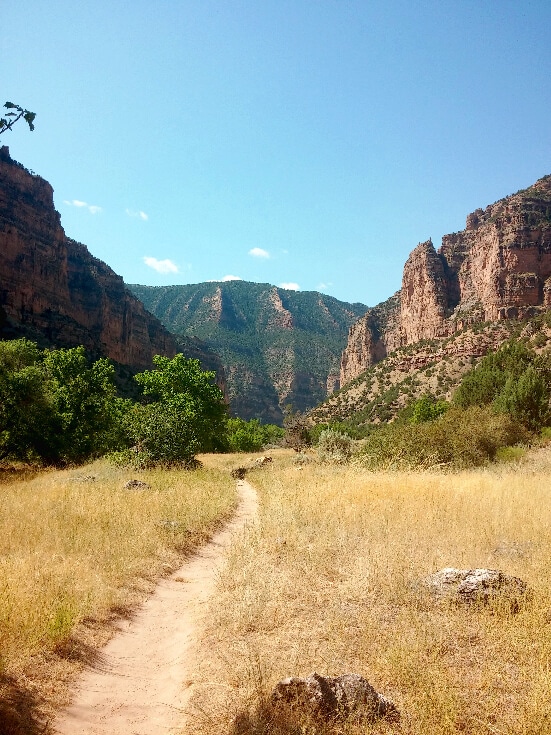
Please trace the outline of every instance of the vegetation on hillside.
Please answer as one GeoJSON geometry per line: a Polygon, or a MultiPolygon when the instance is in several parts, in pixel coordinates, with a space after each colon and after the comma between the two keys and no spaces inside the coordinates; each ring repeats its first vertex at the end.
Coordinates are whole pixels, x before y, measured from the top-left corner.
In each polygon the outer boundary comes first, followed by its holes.
{"type": "Polygon", "coordinates": [[[341,353],[345,346],[349,326],[368,309],[362,304],[349,304],[317,292],[294,292],[264,284],[235,281],[223,283],[204,283],[189,285],[158,287],[131,285],[131,290],[170,331],[200,338],[221,357],[227,377],[232,413],[246,419],[257,418],[265,422],[282,423],[284,406],[290,402],[296,410],[304,411],[321,402],[327,396],[327,379],[330,374],[338,376],[341,353]]]}
{"type": "Polygon", "coordinates": [[[503,447],[531,441],[551,420],[550,406],[551,390],[551,355],[548,349],[551,325],[549,315],[543,315],[523,325],[516,326],[516,335],[503,343],[497,350],[490,349],[486,356],[472,360],[465,359],[459,350],[445,354],[446,344],[457,347],[459,340],[479,334],[486,339],[499,329],[505,334],[502,325],[489,325],[469,330],[452,338],[421,343],[399,350],[358,378],[309,415],[317,424],[309,432],[314,439],[325,427],[337,428],[362,441],[355,454],[357,461],[370,468],[405,469],[439,467],[462,468],[484,464],[503,455],[503,447]],[[422,366],[411,370],[410,353],[422,366]]]}

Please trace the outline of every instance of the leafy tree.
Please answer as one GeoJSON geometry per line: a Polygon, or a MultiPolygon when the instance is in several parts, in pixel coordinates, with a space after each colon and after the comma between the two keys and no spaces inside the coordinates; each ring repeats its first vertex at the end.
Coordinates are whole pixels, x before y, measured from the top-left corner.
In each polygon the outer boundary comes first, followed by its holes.
{"type": "Polygon", "coordinates": [[[260,451],[264,444],[264,435],[260,422],[256,419],[252,419],[248,421],[238,418],[229,418],[227,425],[228,448],[231,452],[249,452],[260,451]]]}
{"type": "Polygon", "coordinates": [[[0,342],[0,459],[13,458],[24,460],[35,460],[39,458],[54,461],[57,457],[56,443],[54,438],[57,434],[56,413],[48,383],[45,377],[42,365],[42,353],[34,343],[25,339],[0,342]]]}
{"type": "Polygon", "coordinates": [[[447,411],[449,404],[443,400],[437,400],[432,394],[426,394],[420,398],[414,403],[412,411],[411,421],[412,425],[434,420],[441,416],[447,411]]]}
{"type": "Polygon", "coordinates": [[[281,445],[282,441],[284,438],[285,432],[283,428],[277,425],[273,424],[261,424],[261,428],[264,438],[263,447],[270,445],[281,445]]]}
{"type": "Polygon", "coordinates": [[[222,445],[225,429],[227,411],[222,392],[214,383],[215,373],[201,371],[199,360],[189,359],[178,353],[173,359],[158,355],[153,358],[156,369],[137,374],[135,379],[142,388],[146,403],[133,408],[127,420],[129,434],[135,442],[139,461],[144,464],[167,464],[190,463],[197,451],[213,451],[222,445]]]}
{"type": "Polygon", "coordinates": [[[258,419],[252,419],[248,421],[238,418],[229,418],[227,424],[227,441],[229,451],[236,452],[250,452],[259,451],[269,444],[278,444],[284,436],[284,431],[282,428],[272,424],[262,425],[258,419]]]}
{"type": "Polygon", "coordinates": [[[90,365],[83,347],[66,350],[41,351],[34,342],[22,339],[0,342],[0,458],[8,458],[52,463],[81,461],[99,455],[121,443],[124,439],[122,432],[122,411],[127,403],[116,397],[113,368],[107,359],[102,359],[90,365]]]}
{"type": "Polygon", "coordinates": [[[117,398],[114,380],[115,375],[113,366],[107,358],[101,358],[90,365],[84,347],[80,346],[75,348],[47,351],[44,360],[44,370],[49,381],[49,387],[59,429],[59,457],[66,461],[79,461],[103,454],[107,451],[116,447],[122,440],[121,417],[127,403],[117,398]]]}
{"type": "Polygon", "coordinates": [[[15,124],[21,119],[24,119],[32,132],[34,129],[34,120],[37,114],[10,102],[5,102],[4,107],[9,111],[6,112],[4,117],[0,118],[0,134],[12,129],[15,124]]]}

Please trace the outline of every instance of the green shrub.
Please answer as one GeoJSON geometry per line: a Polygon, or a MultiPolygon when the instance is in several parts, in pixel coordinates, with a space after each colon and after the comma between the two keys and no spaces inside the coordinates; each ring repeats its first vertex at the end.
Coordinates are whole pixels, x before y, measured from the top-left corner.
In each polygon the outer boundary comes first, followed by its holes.
{"type": "Polygon", "coordinates": [[[507,446],[498,448],[495,459],[497,462],[501,462],[505,463],[518,461],[524,457],[526,453],[526,448],[523,446],[516,445],[518,446],[507,446]]]}
{"type": "Polygon", "coordinates": [[[531,364],[518,378],[509,377],[502,390],[493,403],[496,410],[508,414],[532,431],[536,430],[544,425],[549,416],[549,390],[543,378],[531,364]]]}
{"type": "Polygon", "coordinates": [[[346,434],[331,428],[327,428],[321,432],[318,442],[317,449],[319,459],[323,462],[342,464],[347,463],[350,459],[354,451],[354,440],[346,434]]]}
{"type": "Polygon", "coordinates": [[[497,412],[506,413],[532,431],[538,430],[549,418],[549,401],[551,393],[551,368],[545,356],[538,356],[524,344],[516,341],[508,341],[497,352],[484,357],[476,367],[465,375],[453,398],[454,404],[464,408],[475,405],[492,405],[497,412]]]}
{"type": "Polygon", "coordinates": [[[232,452],[251,452],[260,451],[268,445],[278,445],[282,441],[284,434],[284,430],[276,425],[262,425],[258,419],[252,419],[248,421],[238,418],[230,418],[227,423],[227,449],[232,452]]]}
{"type": "Polygon", "coordinates": [[[416,424],[437,419],[445,413],[449,407],[449,405],[446,401],[438,400],[431,394],[426,394],[417,400],[413,405],[411,419],[411,423],[416,424]]]}
{"type": "Polygon", "coordinates": [[[436,420],[418,424],[391,424],[382,427],[368,436],[358,457],[361,464],[371,469],[393,469],[397,470],[424,469],[435,467],[466,468],[483,465],[495,458],[498,448],[526,441],[528,437],[526,430],[508,415],[495,413],[490,407],[475,407],[465,409],[451,408],[442,416],[436,420]]]}

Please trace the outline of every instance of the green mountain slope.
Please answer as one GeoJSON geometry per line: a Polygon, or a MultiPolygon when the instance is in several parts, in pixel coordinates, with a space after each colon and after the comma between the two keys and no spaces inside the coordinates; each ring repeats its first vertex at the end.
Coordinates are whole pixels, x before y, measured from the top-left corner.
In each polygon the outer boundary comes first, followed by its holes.
{"type": "Polygon", "coordinates": [[[130,289],[171,332],[199,338],[220,355],[225,369],[232,413],[246,419],[256,417],[266,422],[281,423],[284,405],[291,404],[294,410],[307,410],[321,402],[338,384],[340,358],[347,341],[348,328],[368,309],[364,304],[349,304],[317,292],[294,292],[270,285],[237,281],[161,287],[130,285],[130,289]]]}

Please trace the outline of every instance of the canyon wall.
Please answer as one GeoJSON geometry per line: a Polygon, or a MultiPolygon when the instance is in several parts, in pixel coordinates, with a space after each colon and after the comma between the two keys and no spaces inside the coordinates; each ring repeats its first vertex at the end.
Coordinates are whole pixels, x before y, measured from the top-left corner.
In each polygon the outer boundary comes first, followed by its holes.
{"type": "Polygon", "coordinates": [[[152,367],[152,355],[160,354],[172,357],[178,352],[199,359],[204,369],[216,370],[219,387],[226,391],[224,371],[219,358],[198,339],[182,337],[177,339],[160,323],[126,287],[122,278],[103,262],[92,256],[86,247],[66,236],[53,202],[53,190],[49,183],[11,159],[8,148],[3,146],[0,150],[0,338],[6,339],[24,336],[37,342],[42,346],[69,347],[83,344],[93,357],[107,356],[120,365],[129,366],[134,372],[152,367]]]}
{"type": "Polygon", "coordinates": [[[197,336],[221,357],[227,378],[230,408],[233,414],[245,419],[256,418],[269,423],[282,423],[286,405],[302,411],[311,409],[339,387],[339,364],[349,328],[366,309],[366,305],[346,303],[316,292],[295,292],[270,285],[236,281],[161,287],[130,285],[136,296],[173,332],[197,336]]]}
{"type": "Polygon", "coordinates": [[[105,355],[119,363],[141,369],[150,367],[153,354],[173,356],[178,350],[173,337],[125,287],[123,280],[103,262],[93,257],[85,246],[66,237],[53,202],[53,189],[44,179],[31,173],[10,158],[7,146],[0,149],[0,303],[2,310],[2,337],[26,335],[44,344],[67,347],[82,344],[94,355],[105,355]]]}
{"type": "Polygon", "coordinates": [[[468,215],[465,230],[444,237],[437,251],[430,240],[420,244],[412,251],[404,267],[401,290],[389,300],[371,309],[350,328],[348,342],[341,359],[340,383],[344,385],[397,348],[428,339],[446,337],[474,323],[528,318],[551,307],[551,176],[546,176],[530,187],[468,215]]]}

